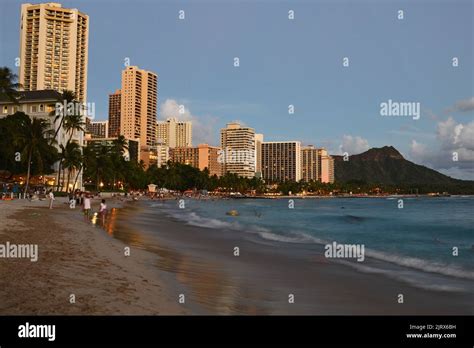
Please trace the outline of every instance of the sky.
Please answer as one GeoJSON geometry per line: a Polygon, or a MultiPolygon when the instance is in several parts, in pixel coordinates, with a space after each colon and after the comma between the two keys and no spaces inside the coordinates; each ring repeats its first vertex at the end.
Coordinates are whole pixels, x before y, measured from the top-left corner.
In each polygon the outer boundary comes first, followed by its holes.
{"type": "MultiPolygon", "coordinates": [[[[107,120],[108,95],[120,87],[121,73],[127,62],[158,74],[158,120],[172,116],[193,121],[193,144],[205,142],[218,146],[219,131],[226,123],[237,120],[263,134],[267,141],[291,140],[326,148],[333,154],[356,154],[373,147],[394,146],[408,159],[457,178],[474,180],[474,82],[473,56],[474,10],[472,0],[349,1],[345,0],[319,1],[151,1],[76,0],[60,2],[65,8],[76,8],[90,16],[88,83],[88,102],[95,103],[95,120],[107,120]],[[390,101],[397,103],[414,103],[420,107],[420,116],[381,116],[381,104],[390,101]],[[185,114],[177,113],[178,105],[185,105],[185,114]],[[184,10],[185,19],[179,19],[179,10],[184,10]],[[288,19],[290,10],[294,11],[294,19],[288,19]],[[289,105],[294,105],[294,113],[289,113],[289,105]],[[344,66],[344,57],[348,57],[348,66],[344,66]],[[240,65],[234,66],[236,56],[240,65]]],[[[0,65],[15,68],[15,59],[19,54],[19,26],[21,1],[2,0],[0,16],[0,65]]]]}

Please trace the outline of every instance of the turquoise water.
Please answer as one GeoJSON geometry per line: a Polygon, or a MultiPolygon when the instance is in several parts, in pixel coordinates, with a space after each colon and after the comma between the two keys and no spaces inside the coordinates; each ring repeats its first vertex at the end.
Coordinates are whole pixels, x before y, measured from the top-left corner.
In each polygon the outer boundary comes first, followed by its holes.
{"type": "MultiPolygon", "coordinates": [[[[403,198],[403,209],[398,208],[398,198],[316,199],[294,199],[294,208],[290,209],[288,200],[281,199],[267,200],[259,199],[227,200],[201,200],[185,199],[185,209],[179,209],[176,200],[163,203],[150,202],[152,207],[159,208],[175,218],[182,220],[191,225],[220,229],[228,229],[256,235],[262,239],[285,244],[289,246],[295,243],[322,245],[334,242],[352,244],[365,244],[365,257],[380,262],[376,265],[366,263],[352,264],[362,271],[373,272],[385,271],[396,272],[396,276],[420,280],[423,275],[410,273],[410,269],[436,276],[452,277],[472,283],[474,277],[474,197],[455,196],[431,198],[426,197],[414,198],[403,198]],[[236,209],[240,215],[236,217],[225,215],[230,209],[236,209]],[[453,247],[458,247],[459,256],[453,256],[453,247]]],[[[441,278],[436,283],[441,290],[445,283],[441,278]]]]}

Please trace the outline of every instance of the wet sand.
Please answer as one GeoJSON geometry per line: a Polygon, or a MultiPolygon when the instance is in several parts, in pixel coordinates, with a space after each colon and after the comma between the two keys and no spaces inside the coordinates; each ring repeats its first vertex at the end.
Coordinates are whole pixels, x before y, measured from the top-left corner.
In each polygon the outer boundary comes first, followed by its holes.
{"type": "MultiPolygon", "coordinates": [[[[183,314],[187,312],[175,299],[166,294],[157,269],[151,266],[155,259],[154,255],[134,250],[130,257],[124,257],[124,244],[109,237],[102,229],[84,221],[79,208],[71,211],[63,198],[57,198],[53,211],[47,208],[47,202],[31,202],[20,200],[5,202],[0,200],[0,243],[38,244],[39,258],[37,262],[32,262],[28,259],[0,259],[0,315],[35,314],[41,315],[58,314],[112,315],[117,314],[183,314]],[[71,294],[75,294],[75,303],[71,303],[71,294]]],[[[99,203],[96,199],[92,207],[96,212],[99,203]]]]}
{"type": "Polygon", "coordinates": [[[138,202],[129,204],[126,209],[118,211],[113,219],[115,228],[109,231],[117,238],[136,247],[148,250],[160,256],[156,266],[174,277],[176,281],[168,283],[174,287],[178,282],[176,292],[185,293],[192,306],[192,313],[219,314],[269,314],[364,315],[383,314],[397,315],[474,314],[474,298],[472,294],[443,291],[434,291],[417,288],[406,283],[377,274],[360,273],[352,268],[329,260],[324,257],[321,249],[313,245],[293,244],[259,240],[254,236],[245,233],[192,226],[165,215],[159,209],[153,210],[138,202]],[[404,304],[398,303],[398,294],[403,294],[404,304]],[[234,247],[239,247],[240,255],[234,256],[234,247]],[[290,294],[294,295],[294,303],[289,303],[290,294]]]}
{"type": "MultiPolygon", "coordinates": [[[[124,209],[119,201],[107,200],[110,211],[105,229],[84,220],[79,209],[71,210],[63,199],[58,199],[53,210],[47,209],[47,202],[30,202],[24,201],[0,202],[0,242],[39,244],[39,259],[36,263],[26,259],[0,259],[0,314],[85,314],[90,315],[113,314],[223,314],[254,315],[277,314],[329,315],[406,314],[414,315],[433,314],[473,314],[473,296],[468,294],[423,290],[377,274],[363,274],[349,267],[328,261],[321,252],[310,246],[302,245],[287,246],[281,243],[255,240],[242,233],[191,226],[166,216],[159,210],[144,209],[143,201],[126,203],[124,209]],[[131,256],[124,256],[124,247],[131,247],[131,256]],[[404,304],[397,303],[398,294],[404,294],[404,304]],[[234,256],[234,247],[239,247],[240,256],[234,256]],[[76,303],[70,303],[70,294],[75,294],[76,303]],[[288,300],[290,295],[294,295],[294,303],[288,300]],[[178,303],[179,298],[184,299],[184,303],[178,303]]],[[[93,202],[93,210],[97,212],[98,200],[93,202]]]]}

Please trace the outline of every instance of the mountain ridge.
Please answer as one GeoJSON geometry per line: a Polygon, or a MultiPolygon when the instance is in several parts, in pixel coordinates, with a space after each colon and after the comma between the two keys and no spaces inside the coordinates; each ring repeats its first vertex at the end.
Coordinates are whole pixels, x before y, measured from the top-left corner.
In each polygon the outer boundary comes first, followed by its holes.
{"type": "Polygon", "coordinates": [[[428,167],[414,163],[404,158],[398,150],[392,146],[385,146],[380,148],[372,148],[360,154],[349,156],[348,161],[344,161],[343,156],[337,155],[333,156],[335,163],[335,181],[340,183],[353,182],[361,182],[369,184],[402,185],[459,185],[470,184],[474,185],[474,181],[463,180],[453,178],[428,167]]]}

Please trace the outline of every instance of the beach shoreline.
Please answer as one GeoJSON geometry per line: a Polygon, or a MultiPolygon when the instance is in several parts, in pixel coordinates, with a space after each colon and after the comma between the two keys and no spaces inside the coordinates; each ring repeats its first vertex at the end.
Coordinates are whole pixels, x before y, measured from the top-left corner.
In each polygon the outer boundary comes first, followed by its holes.
{"type": "MultiPolygon", "coordinates": [[[[471,297],[465,294],[420,289],[401,281],[376,274],[358,272],[350,267],[329,261],[316,246],[298,245],[289,248],[278,242],[256,240],[257,237],[228,230],[193,226],[168,216],[158,208],[150,210],[145,200],[123,202],[117,199],[107,199],[109,214],[106,226],[102,228],[85,221],[79,207],[70,210],[65,199],[58,198],[52,210],[47,209],[47,201],[32,202],[19,200],[0,203],[0,216],[4,222],[0,230],[0,242],[23,243],[37,243],[39,248],[39,259],[36,263],[23,259],[0,259],[1,293],[0,314],[133,315],[229,314],[246,315],[421,315],[473,314],[471,297]],[[404,295],[404,304],[397,303],[399,293],[404,295]],[[70,294],[75,294],[76,303],[70,303],[70,294]],[[130,256],[125,256],[124,249],[130,247],[130,256]],[[239,256],[235,255],[235,247],[239,247],[239,256]]],[[[92,209],[96,210],[99,200],[94,200],[92,209]]]]}
{"type": "Polygon", "coordinates": [[[361,273],[349,266],[327,260],[320,246],[300,244],[289,247],[284,243],[263,240],[255,235],[231,231],[224,228],[209,228],[191,225],[167,215],[160,210],[160,201],[151,203],[156,209],[151,211],[146,201],[130,203],[118,216],[114,236],[128,244],[135,239],[135,245],[160,255],[159,268],[174,275],[182,286],[179,291],[188,291],[194,303],[207,314],[322,314],[326,315],[371,314],[473,314],[468,295],[449,291],[436,291],[418,288],[400,280],[390,278],[377,274],[361,273]],[[398,294],[404,294],[405,303],[397,303],[398,294]],[[288,297],[292,293],[296,299],[294,303],[288,303],[288,297]],[[239,256],[234,255],[235,247],[239,248],[239,256]]]}
{"type": "MultiPolygon", "coordinates": [[[[124,244],[110,237],[100,228],[84,221],[80,207],[71,210],[65,198],[57,198],[52,210],[48,209],[46,201],[30,202],[26,200],[18,200],[0,203],[1,221],[0,242],[38,244],[39,258],[37,262],[24,259],[0,259],[0,314],[5,315],[148,315],[165,314],[186,314],[187,310],[167,294],[159,273],[152,265],[156,258],[151,254],[138,250],[133,250],[130,257],[124,256],[124,244]]],[[[109,208],[120,206],[121,202],[108,200],[109,208]]],[[[100,200],[94,200],[92,207],[95,211],[100,200]]]]}

